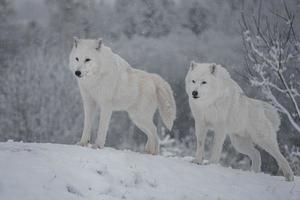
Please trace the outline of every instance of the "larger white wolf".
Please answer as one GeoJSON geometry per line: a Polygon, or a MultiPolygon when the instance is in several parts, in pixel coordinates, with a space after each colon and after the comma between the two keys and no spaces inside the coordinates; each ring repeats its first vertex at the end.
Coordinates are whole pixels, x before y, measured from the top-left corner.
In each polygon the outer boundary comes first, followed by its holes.
{"type": "Polygon", "coordinates": [[[168,129],[171,129],[176,115],[176,109],[175,102],[171,88],[167,82],[163,80],[160,76],[132,68],[127,62],[118,55],[113,53],[111,49],[103,44],[101,39],[96,40],[88,39],[82,39],[74,38],[74,44],[69,59],[70,68],[77,79],[83,101],[84,109],[84,130],[79,144],[84,146],[90,142],[92,123],[98,106],[101,110],[99,127],[96,140],[94,146],[100,148],[104,147],[107,132],[112,112],[118,110],[127,111],[130,117],[137,126],[146,134],[148,138],[146,146],[146,151],[151,154],[157,154],[159,150],[159,145],[156,127],[153,123],[153,116],[157,108],[158,108],[163,121],[168,129]]]}
{"type": "Polygon", "coordinates": [[[200,164],[203,162],[204,144],[207,130],[211,129],[215,132],[211,158],[209,162],[214,163],[219,162],[223,144],[226,134],[230,136],[231,141],[233,145],[239,152],[249,156],[252,161],[251,169],[256,172],[260,171],[261,163],[261,159],[259,151],[255,147],[256,144],[265,150],[275,158],[279,166],[283,171],[284,175],[289,182],[294,179],[292,171],[288,163],[279,150],[276,135],[280,125],[280,119],[276,110],[269,104],[265,102],[249,98],[245,95],[241,89],[231,77],[226,69],[219,65],[207,63],[200,64],[200,63],[191,62],[190,68],[186,77],[186,91],[189,97],[190,106],[195,119],[195,125],[197,140],[197,150],[194,162],[200,164]]]}

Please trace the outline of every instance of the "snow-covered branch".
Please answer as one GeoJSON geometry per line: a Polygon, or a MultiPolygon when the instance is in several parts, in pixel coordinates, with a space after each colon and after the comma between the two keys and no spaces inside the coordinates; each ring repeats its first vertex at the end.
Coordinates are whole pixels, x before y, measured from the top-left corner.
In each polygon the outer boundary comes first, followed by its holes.
{"type": "Polygon", "coordinates": [[[299,67],[300,61],[297,57],[300,53],[298,45],[299,43],[293,26],[294,20],[294,14],[290,12],[286,4],[284,2],[285,11],[285,15],[282,15],[275,12],[271,12],[275,18],[275,22],[271,23],[266,17],[265,25],[261,23],[261,7],[259,10],[258,17],[253,20],[252,24],[248,23],[244,14],[242,14],[243,27],[243,38],[248,68],[249,66],[254,73],[250,76],[250,81],[253,86],[261,87],[264,94],[278,110],[286,115],[294,128],[300,132],[300,111],[299,106],[300,88],[294,77],[296,73],[300,74],[297,70],[297,64],[299,67]]]}

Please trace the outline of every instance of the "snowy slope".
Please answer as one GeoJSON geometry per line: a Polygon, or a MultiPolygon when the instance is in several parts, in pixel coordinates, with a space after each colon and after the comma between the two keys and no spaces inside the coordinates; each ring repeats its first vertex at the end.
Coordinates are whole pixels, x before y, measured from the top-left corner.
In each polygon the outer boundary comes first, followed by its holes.
{"type": "Polygon", "coordinates": [[[177,158],[167,158],[160,156],[154,156],[127,151],[121,151],[108,148],[99,150],[71,145],[47,144],[35,144],[9,142],[0,144],[0,200],[67,200],[71,199],[104,200],[175,200],[179,199],[192,200],[209,200],[213,199],[220,200],[300,200],[300,178],[296,177],[296,182],[286,182],[283,177],[276,177],[263,174],[259,174],[226,168],[216,165],[208,165],[200,166],[189,163],[187,159],[177,158]]]}

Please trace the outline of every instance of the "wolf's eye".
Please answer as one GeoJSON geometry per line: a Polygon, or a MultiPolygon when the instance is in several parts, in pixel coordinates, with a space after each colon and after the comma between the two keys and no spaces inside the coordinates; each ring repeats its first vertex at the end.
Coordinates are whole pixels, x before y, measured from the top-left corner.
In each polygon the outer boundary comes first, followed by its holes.
{"type": "Polygon", "coordinates": [[[74,58],[77,60],[75,61],[79,61],[78,57],[74,58]]]}
{"type": "Polygon", "coordinates": [[[196,83],[196,81],[194,80],[192,80],[192,83],[196,83]]]}
{"type": "Polygon", "coordinates": [[[85,62],[88,62],[92,59],[87,58],[86,57],[85,62]]]}
{"type": "Polygon", "coordinates": [[[206,81],[202,81],[202,83],[203,85],[207,83],[206,81]]]}

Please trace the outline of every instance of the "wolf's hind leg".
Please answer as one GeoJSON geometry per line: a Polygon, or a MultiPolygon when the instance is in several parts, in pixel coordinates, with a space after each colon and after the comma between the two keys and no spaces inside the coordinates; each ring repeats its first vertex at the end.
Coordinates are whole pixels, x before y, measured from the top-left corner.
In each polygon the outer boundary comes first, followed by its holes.
{"type": "Polygon", "coordinates": [[[147,153],[155,155],[159,153],[159,142],[157,133],[157,129],[152,120],[153,116],[152,117],[145,115],[145,113],[139,115],[135,113],[136,114],[129,113],[130,117],[137,127],[143,131],[147,136],[147,142],[145,148],[145,149],[147,153]]]}
{"type": "Polygon", "coordinates": [[[269,139],[263,138],[257,141],[256,141],[258,145],[268,152],[268,153],[274,157],[277,162],[279,166],[282,170],[287,181],[292,181],[294,180],[294,176],[292,171],[287,161],[281,153],[279,149],[278,143],[277,143],[276,139],[269,139]]]}
{"type": "Polygon", "coordinates": [[[235,135],[231,135],[230,137],[232,144],[236,149],[237,151],[250,157],[251,161],[252,161],[251,170],[255,172],[259,172],[261,169],[261,159],[260,152],[255,148],[254,144],[251,139],[251,138],[246,137],[242,137],[235,135]]]}

